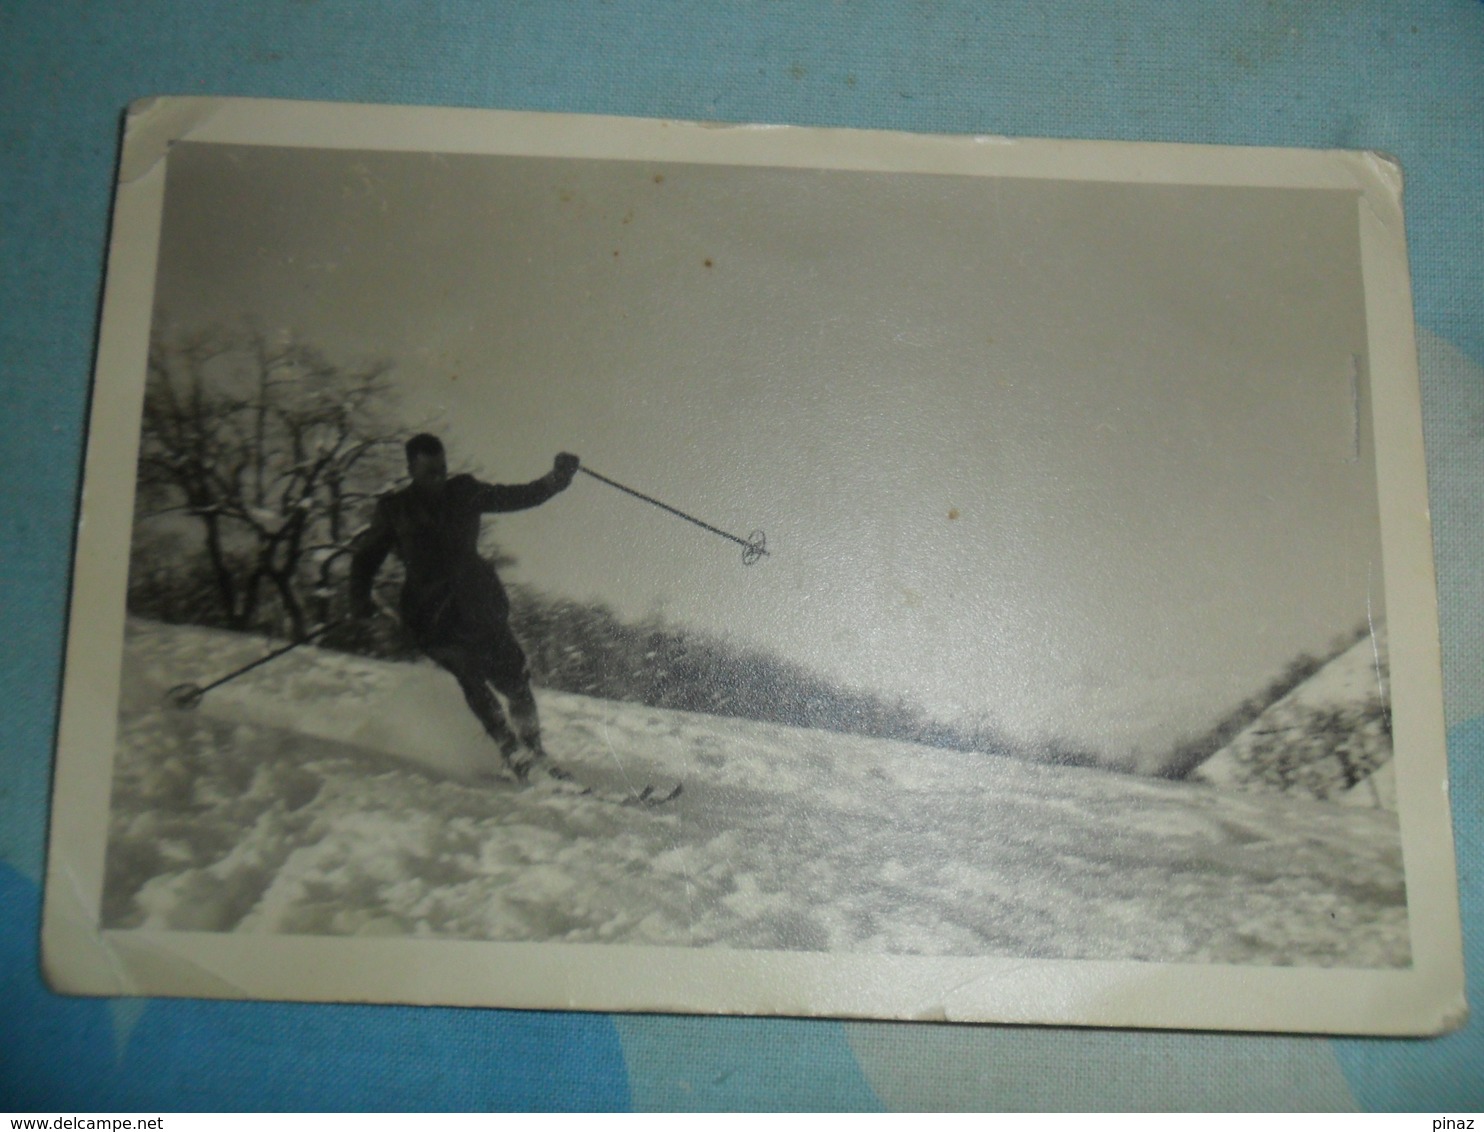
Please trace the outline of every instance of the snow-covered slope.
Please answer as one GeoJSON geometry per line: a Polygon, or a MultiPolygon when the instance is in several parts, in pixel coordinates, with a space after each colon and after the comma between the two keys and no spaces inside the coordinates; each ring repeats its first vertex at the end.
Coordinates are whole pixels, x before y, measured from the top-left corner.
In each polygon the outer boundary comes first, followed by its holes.
{"type": "Polygon", "coordinates": [[[1394,815],[1282,797],[1262,797],[1084,769],[1040,766],[899,743],[673,712],[538,691],[551,750],[587,780],[610,785],[681,776],[687,792],[670,807],[647,809],[475,780],[489,745],[469,720],[452,680],[429,666],[381,663],[305,647],[210,694],[194,714],[163,707],[165,688],[225,671],[263,652],[261,642],[213,631],[133,622],[128,637],[104,915],[111,926],[329,934],[378,934],[850,951],[1302,964],[1399,965],[1409,961],[1401,854],[1394,815]]]}
{"type": "Polygon", "coordinates": [[[1384,624],[1332,660],[1275,704],[1194,772],[1193,778],[1216,785],[1266,793],[1285,793],[1395,810],[1395,782],[1391,767],[1392,745],[1384,705],[1389,704],[1389,675],[1384,624]]]}

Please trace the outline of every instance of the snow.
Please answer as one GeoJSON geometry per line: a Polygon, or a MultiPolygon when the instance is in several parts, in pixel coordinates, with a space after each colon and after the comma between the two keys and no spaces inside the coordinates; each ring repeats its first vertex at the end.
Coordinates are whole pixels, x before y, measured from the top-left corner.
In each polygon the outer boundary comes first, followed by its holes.
{"type": "Polygon", "coordinates": [[[1330,797],[1346,805],[1396,810],[1396,792],[1390,731],[1384,724],[1382,705],[1389,705],[1388,635],[1382,623],[1270,707],[1194,772],[1192,778],[1214,785],[1250,791],[1301,794],[1323,800],[1330,797]],[[1337,753],[1341,752],[1366,772],[1347,789],[1337,753]],[[1303,751],[1302,757],[1280,771],[1276,753],[1303,751]],[[1342,719],[1341,727],[1328,726],[1342,719]]]}
{"type": "Polygon", "coordinates": [[[203,682],[265,653],[266,642],[223,632],[134,621],[128,626],[104,913],[107,925],[188,930],[594,942],[848,952],[1363,966],[1406,965],[1410,960],[1400,845],[1394,813],[933,749],[906,744],[619,704],[537,689],[550,750],[585,781],[611,790],[683,779],[686,793],[666,808],[630,807],[542,788],[520,789],[479,778],[493,754],[450,678],[431,666],[371,661],[306,646],[209,693],[195,713],[165,707],[164,691],[183,680],[203,682]]]}
{"type": "Polygon", "coordinates": [[[1339,796],[1338,800],[1342,805],[1384,808],[1394,812],[1397,808],[1397,789],[1395,773],[1395,759],[1387,762],[1367,778],[1339,796]]]}

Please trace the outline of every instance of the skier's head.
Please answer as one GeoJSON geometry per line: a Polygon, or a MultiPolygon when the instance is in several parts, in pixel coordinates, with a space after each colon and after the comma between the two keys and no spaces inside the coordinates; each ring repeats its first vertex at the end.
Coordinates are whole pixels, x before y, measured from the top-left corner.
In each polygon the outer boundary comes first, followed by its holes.
{"type": "Polygon", "coordinates": [[[441,439],[429,433],[422,433],[414,436],[406,442],[405,449],[409,473],[415,485],[425,489],[441,487],[447,476],[446,455],[441,439]]]}

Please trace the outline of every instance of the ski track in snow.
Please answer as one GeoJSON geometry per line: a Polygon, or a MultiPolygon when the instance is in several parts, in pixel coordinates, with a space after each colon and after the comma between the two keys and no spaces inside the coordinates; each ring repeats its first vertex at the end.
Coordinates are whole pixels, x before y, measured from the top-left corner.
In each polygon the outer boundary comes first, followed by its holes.
{"type": "Polygon", "coordinates": [[[883,953],[1354,966],[1406,965],[1410,960],[1399,833],[1393,813],[918,747],[909,744],[667,711],[538,690],[549,751],[585,781],[611,789],[684,780],[685,795],[665,808],[627,807],[543,789],[481,782],[478,769],[493,753],[449,677],[431,666],[378,662],[306,647],[208,694],[196,713],[165,708],[162,694],[175,683],[214,676],[264,654],[263,641],[224,632],[132,621],[127,636],[104,907],[105,925],[186,930],[446,937],[883,953]]]}

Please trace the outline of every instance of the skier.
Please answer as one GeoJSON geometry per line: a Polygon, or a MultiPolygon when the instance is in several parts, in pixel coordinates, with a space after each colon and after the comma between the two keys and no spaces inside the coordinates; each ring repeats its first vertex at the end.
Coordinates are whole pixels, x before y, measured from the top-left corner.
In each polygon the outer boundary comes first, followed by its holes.
{"type": "MultiPolygon", "coordinates": [[[[448,476],[444,446],[438,437],[425,433],[412,437],[405,446],[411,485],[379,497],[370,526],[360,537],[352,559],[349,594],[352,616],[364,618],[373,615],[372,583],[388,552],[395,552],[406,568],[400,599],[400,616],[418,649],[456,677],[469,706],[499,748],[504,764],[523,781],[537,762],[545,758],[525,654],[509,627],[509,599],[492,565],[479,556],[477,545],[482,514],[523,510],[543,504],[570,485],[580,464],[576,455],[557,454],[552,470],[538,480],[516,486],[486,484],[467,474],[448,476]],[[507,698],[508,722],[491,688],[507,698]]],[[[554,778],[564,773],[547,763],[554,778]]]]}

